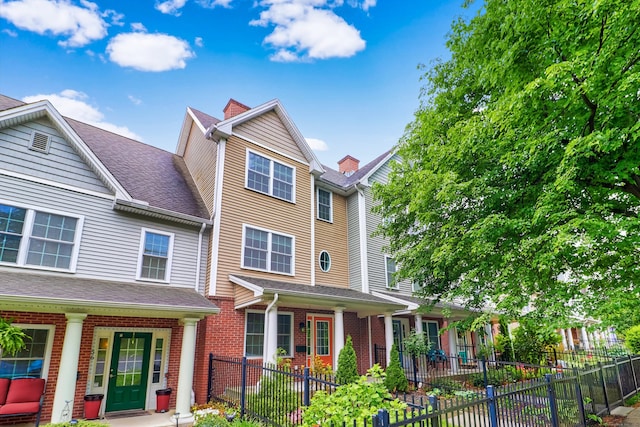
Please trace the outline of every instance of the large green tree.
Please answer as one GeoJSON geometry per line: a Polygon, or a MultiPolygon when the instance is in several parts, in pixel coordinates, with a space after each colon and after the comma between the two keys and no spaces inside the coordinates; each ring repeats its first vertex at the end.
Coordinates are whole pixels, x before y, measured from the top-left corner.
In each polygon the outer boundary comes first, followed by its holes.
{"type": "Polygon", "coordinates": [[[474,19],[454,22],[447,44],[452,57],[425,70],[422,103],[396,150],[403,160],[393,169],[387,185],[374,188],[379,202],[377,211],[385,217],[380,232],[388,238],[398,266],[397,277],[423,283],[423,294],[443,299],[463,297],[471,307],[480,307],[491,301],[501,312],[516,313],[533,301],[536,310],[557,319],[571,311],[591,314],[612,296],[633,301],[640,310],[640,218],[640,0],[486,0],[474,19]]]}

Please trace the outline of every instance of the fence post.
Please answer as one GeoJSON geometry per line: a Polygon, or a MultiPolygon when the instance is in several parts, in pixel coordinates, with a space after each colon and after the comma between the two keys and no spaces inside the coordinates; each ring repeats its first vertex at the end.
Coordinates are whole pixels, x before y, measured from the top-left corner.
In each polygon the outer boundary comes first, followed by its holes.
{"type": "Polygon", "coordinates": [[[411,356],[412,358],[413,367],[414,385],[417,389],[418,385],[418,370],[419,368],[418,363],[419,363],[417,358],[416,356],[412,354],[411,356]]]}
{"type": "Polygon", "coordinates": [[[557,404],[556,400],[555,391],[553,385],[553,376],[550,374],[545,374],[545,379],[547,383],[547,389],[549,401],[549,406],[551,414],[551,422],[553,427],[559,427],[558,414],[557,404]]]}
{"type": "MultiPolygon", "coordinates": [[[[437,413],[438,411],[438,401],[437,396],[433,395],[429,395],[428,398],[431,409],[433,413],[437,413]]],[[[440,427],[440,420],[439,416],[436,416],[431,419],[431,427],[440,427]]]]}
{"type": "Polygon", "coordinates": [[[247,370],[247,358],[243,356],[242,361],[242,366],[241,385],[240,408],[240,418],[244,418],[245,414],[246,394],[247,370]]]}
{"type": "Polygon", "coordinates": [[[487,395],[489,408],[489,419],[491,427],[498,427],[497,411],[494,387],[493,385],[488,385],[486,388],[487,395]]]}
{"type": "Polygon", "coordinates": [[[380,409],[376,415],[375,413],[372,417],[372,427],[389,427],[390,423],[390,419],[388,411],[384,409],[380,409]]]}
{"type": "Polygon", "coordinates": [[[483,372],[483,376],[485,388],[486,389],[489,384],[488,383],[487,366],[487,362],[485,357],[484,354],[481,358],[483,372]]]}
{"type": "Polygon", "coordinates": [[[620,392],[620,396],[622,401],[622,405],[624,405],[624,392],[622,382],[621,380],[619,367],[618,363],[618,359],[619,358],[615,357],[613,358],[616,372],[616,378],[618,386],[620,392]]]}
{"type": "Polygon", "coordinates": [[[378,358],[378,345],[374,343],[374,362],[375,364],[379,363],[378,358]]]}
{"type": "Polygon", "coordinates": [[[310,373],[309,367],[305,367],[303,373],[303,405],[305,406],[309,406],[310,404],[310,384],[309,371],[310,373]]]}
{"type": "Polygon", "coordinates": [[[607,409],[607,412],[610,413],[611,411],[608,398],[606,384],[604,376],[604,371],[602,363],[599,361],[597,362],[600,374],[601,381],[601,385],[603,390],[604,402],[607,409]]]}
{"type": "Polygon", "coordinates": [[[583,398],[582,393],[579,372],[576,368],[575,370],[576,375],[575,380],[575,389],[576,397],[578,405],[578,410],[581,422],[586,426],[586,417],[583,398]]]}
{"type": "Polygon", "coordinates": [[[213,378],[213,353],[209,353],[208,369],[207,388],[207,402],[211,402],[213,397],[212,398],[213,390],[212,384],[213,378]]]}

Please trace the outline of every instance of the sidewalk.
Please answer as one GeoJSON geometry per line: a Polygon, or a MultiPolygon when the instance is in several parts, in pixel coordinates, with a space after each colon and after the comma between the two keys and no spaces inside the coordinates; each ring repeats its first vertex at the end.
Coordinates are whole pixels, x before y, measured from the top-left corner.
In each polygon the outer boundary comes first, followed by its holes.
{"type": "Polygon", "coordinates": [[[621,427],[640,427],[640,407],[626,407],[622,406],[614,409],[611,414],[616,415],[624,416],[625,420],[621,427]]]}

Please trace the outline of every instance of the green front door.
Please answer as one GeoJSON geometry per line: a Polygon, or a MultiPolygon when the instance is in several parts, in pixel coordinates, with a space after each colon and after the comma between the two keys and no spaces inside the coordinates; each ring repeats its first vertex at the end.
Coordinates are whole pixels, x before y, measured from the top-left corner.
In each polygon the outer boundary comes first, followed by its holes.
{"type": "Polygon", "coordinates": [[[152,335],[151,333],[125,332],[115,332],[112,357],[110,368],[109,383],[106,405],[106,411],[118,411],[145,408],[146,394],[152,335]]]}

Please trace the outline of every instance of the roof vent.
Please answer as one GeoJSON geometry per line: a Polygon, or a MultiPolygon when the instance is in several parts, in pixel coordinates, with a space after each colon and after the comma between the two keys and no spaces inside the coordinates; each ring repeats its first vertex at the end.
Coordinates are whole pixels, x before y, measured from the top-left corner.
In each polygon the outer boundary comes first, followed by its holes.
{"type": "Polygon", "coordinates": [[[47,154],[49,150],[50,146],[50,136],[40,132],[34,131],[29,145],[29,149],[47,154]]]}

